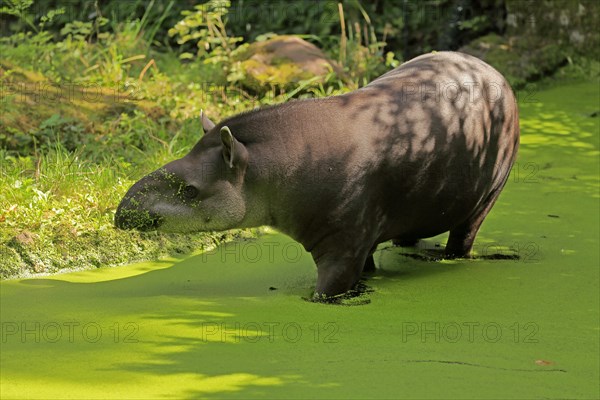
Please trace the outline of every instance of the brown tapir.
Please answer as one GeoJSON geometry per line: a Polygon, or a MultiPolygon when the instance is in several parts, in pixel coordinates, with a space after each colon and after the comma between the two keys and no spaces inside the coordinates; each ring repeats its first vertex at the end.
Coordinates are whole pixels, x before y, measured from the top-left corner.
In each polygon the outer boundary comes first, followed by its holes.
{"type": "Polygon", "coordinates": [[[391,239],[406,243],[450,231],[445,251],[448,257],[468,256],[479,228],[503,188],[515,159],[519,142],[518,108],[512,90],[501,74],[477,58],[455,52],[438,52],[420,56],[381,76],[363,88],[343,95],[319,99],[295,101],[233,116],[216,125],[203,115],[204,135],[189,154],[158,169],[137,182],[127,193],[117,209],[115,221],[118,228],[155,229],[172,232],[210,231],[269,225],[291,236],[313,255],[318,271],[315,296],[333,296],[351,289],[363,271],[374,267],[372,255],[378,244],[391,239]]]}

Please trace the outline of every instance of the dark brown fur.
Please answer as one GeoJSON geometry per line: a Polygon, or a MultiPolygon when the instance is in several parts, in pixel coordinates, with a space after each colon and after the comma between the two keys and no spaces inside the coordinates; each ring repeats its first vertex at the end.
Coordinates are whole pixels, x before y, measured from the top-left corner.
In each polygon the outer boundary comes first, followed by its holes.
{"type": "Polygon", "coordinates": [[[347,291],[357,282],[363,269],[373,267],[372,253],[379,243],[392,239],[406,243],[450,231],[445,253],[451,257],[468,256],[481,224],[495,202],[507,179],[516,156],[519,140],[518,112],[515,98],[505,79],[490,66],[473,57],[459,53],[441,52],[420,56],[378,78],[362,89],[341,96],[293,102],[235,116],[213,127],[185,157],[173,162],[144,178],[130,189],[117,211],[116,224],[121,227],[155,228],[173,231],[221,230],[230,228],[270,225],[286,233],[299,242],[312,254],[318,269],[316,295],[332,296],[347,291]],[[197,197],[185,198],[182,189],[189,186],[198,192],[197,197]]]}

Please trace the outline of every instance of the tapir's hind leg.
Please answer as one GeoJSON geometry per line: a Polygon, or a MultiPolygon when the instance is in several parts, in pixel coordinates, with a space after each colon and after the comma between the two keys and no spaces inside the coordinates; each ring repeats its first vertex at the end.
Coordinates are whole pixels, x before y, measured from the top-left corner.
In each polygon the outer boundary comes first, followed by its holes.
{"type": "Polygon", "coordinates": [[[485,218],[493,206],[501,191],[503,183],[499,188],[490,193],[480,208],[477,210],[465,221],[451,230],[445,250],[445,258],[458,258],[469,257],[475,238],[485,218]]]}
{"type": "Polygon", "coordinates": [[[376,268],[374,261],[373,255],[372,254],[368,256],[365,262],[365,264],[363,268],[363,272],[373,272],[377,269],[376,268]]]}
{"type": "Polygon", "coordinates": [[[363,268],[363,272],[374,272],[376,269],[375,263],[374,261],[373,254],[376,250],[377,249],[377,245],[375,245],[371,250],[368,256],[367,257],[363,268]]]}

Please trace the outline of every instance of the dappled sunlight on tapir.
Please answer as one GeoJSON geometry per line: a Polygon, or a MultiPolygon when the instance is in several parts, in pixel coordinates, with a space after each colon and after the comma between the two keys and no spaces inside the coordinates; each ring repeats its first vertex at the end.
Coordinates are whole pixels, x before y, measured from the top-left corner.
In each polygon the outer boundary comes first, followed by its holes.
{"type": "Polygon", "coordinates": [[[516,100],[506,80],[494,69],[477,58],[454,52],[438,52],[418,57],[383,75],[363,88],[344,95],[319,99],[295,101],[234,116],[215,125],[203,114],[202,121],[206,133],[188,155],[162,167],[143,178],[128,191],[117,210],[115,221],[118,228],[180,232],[209,231],[270,225],[289,235],[302,244],[315,260],[318,272],[315,298],[331,297],[346,292],[356,284],[362,272],[374,268],[372,255],[378,243],[392,239],[403,244],[415,243],[419,239],[450,231],[445,253],[448,258],[468,256],[480,226],[501,192],[515,160],[519,142],[519,126],[516,100]]]}

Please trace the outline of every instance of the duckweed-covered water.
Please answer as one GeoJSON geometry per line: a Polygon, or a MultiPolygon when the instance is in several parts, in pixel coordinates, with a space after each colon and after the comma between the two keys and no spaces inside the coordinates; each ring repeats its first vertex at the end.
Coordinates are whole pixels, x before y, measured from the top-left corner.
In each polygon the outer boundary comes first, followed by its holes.
{"type": "Polygon", "coordinates": [[[484,224],[476,243],[474,260],[434,261],[445,243],[445,235],[420,242],[418,250],[381,245],[376,257],[379,272],[366,282],[372,291],[342,306],[304,302],[314,286],[316,274],[312,259],[287,237],[273,232],[253,241],[233,242],[207,254],[115,268],[0,283],[1,309],[0,398],[473,398],[599,398],[599,388],[599,153],[598,82],[592,82],[520,95],[522,145],[517,163],[507,187],[484,224]]]}

